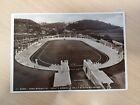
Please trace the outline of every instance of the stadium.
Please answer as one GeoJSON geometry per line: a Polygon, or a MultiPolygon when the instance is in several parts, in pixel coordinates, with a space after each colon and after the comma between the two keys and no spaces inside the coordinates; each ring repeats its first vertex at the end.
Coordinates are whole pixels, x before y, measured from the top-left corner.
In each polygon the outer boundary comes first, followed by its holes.
{"type": "MultiPolygon", "coordinates": [[[[43,35],[37,32],[31,33],[25,33],[19,36],[19,33],[15,33],[14,40],[14,82],[13,89],[16,91],[26,91],[59,90],[85,90],[114,89],[118,89],[125,88],[124,84],[124,74],[125,70],[124,65],[124,44],[120,42],[115,40],[109,41],[105,39],[101,38],[93,37],[89,34],[79,33],[65,29],[62,33],[58,33],[46,35],[46,33],[43,35]],[[123,80],[118,80],[122,75],[123,80]],[[121,74],[118,76],[119,72],[121,74]]],[[[54,31],[54,28],[51,29],[54,31]]]]}

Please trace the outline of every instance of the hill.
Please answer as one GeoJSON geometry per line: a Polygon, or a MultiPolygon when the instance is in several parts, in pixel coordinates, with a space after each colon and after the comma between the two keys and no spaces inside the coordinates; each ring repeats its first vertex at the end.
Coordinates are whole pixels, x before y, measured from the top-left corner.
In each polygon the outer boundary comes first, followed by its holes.
{"type": "Polygon", "coordinates": [[[34,32],[38,33],[41,32],[41,29],[39,24],[29,19],[14,19],[14,33],[36,33],[34,32]]]}
{"type": "Polygon", "coordinates": [[[55,23],[41,23],[41,27],[49,32],[51,34],[54,30],[57,31],[53,33],[57,33],[56,32],[59,34],[63,33],[64,30],[66,26],[66,24],[62,22],[59,22],[55,23]]]}
{"type": "Polygon", "coordinates": [[[116,26],[111,24],[96,20],[79,20],[81,21],[72,22],[74,23],[69,23],[66,28],[67,29],[75,32],[76,33],[89,35],[96,38],[105,38],[105,37],[109,38],[109,40],[111,39],[116,40],[122,42],[123,42],[123,28],[119,26],[116,26]]]}
{"type": "Polygon", "coordinates": [[[83,30],[91,30],[94,31],[92,30],[97,31],[100,30],[98,31],[105,30],[109,30],[120,29],[121,32],[121,27],[117,26],[111,24],[96,20],[81,20],[79,21],[78,21],[71,23],[67,26],[67,29],[71,30],[74,29],[78,31],[83,30]]]}

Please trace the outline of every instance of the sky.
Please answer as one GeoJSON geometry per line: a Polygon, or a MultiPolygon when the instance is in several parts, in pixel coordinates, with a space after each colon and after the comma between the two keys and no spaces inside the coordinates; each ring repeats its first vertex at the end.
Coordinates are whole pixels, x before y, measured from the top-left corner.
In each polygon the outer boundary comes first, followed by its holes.
{"type": "Polygon", "coordinates": [[[22,14],[14,14],[14,18],[26,19],[30,19],[38,23],[46,22],[47,23],[63,22],[67,23],[74,22],[80,20],[88,19],[89,21],[89,19],[92,20],[97,20],[101,21],[115,25],[123,27],[124,26],[123,13],[30,13],[32,14],[28,13],[24,13],[22,14]]]}

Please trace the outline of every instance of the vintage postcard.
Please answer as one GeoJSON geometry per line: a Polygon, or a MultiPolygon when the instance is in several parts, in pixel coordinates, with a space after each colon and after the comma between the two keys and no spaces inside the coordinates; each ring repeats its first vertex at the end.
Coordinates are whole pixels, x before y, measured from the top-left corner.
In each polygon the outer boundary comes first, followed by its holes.
{"type": "Polygon", "coordinates": [[[12,44],[11,49],[11,93],[30,92],[44,92],[67,91],[97,91],[120,90],[127,90],[127,79],[126,46],[125,23],[125,18],[123,12],[106,12],[100,13],[101,12],[97,13],[18,13],[12,14],[11,21],[11,40],[12,44]]]}

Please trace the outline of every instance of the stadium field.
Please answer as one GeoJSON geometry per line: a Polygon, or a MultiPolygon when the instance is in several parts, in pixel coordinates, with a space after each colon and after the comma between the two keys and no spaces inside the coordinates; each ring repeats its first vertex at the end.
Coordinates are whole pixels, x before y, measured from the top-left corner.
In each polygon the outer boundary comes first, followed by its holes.
{"type": "Polygon", "coordinates": [[[31,58],[32,61],[35,61],[35,59],[38,59],[38,63],[41,65],[48,66],[52,64],[60,64],[60,61],[63,60],[67,60],[69,61],[69,65],[70,67],[78,65],[82,65],[84,59],[89,59],[93,61],[91,62],[98,62],[103,63],[108,60],[108,56],[90,46],[81,41],[69,40],[53,40],[55,41],[50,41],[48,42],[37,51],[31,58]]]}

